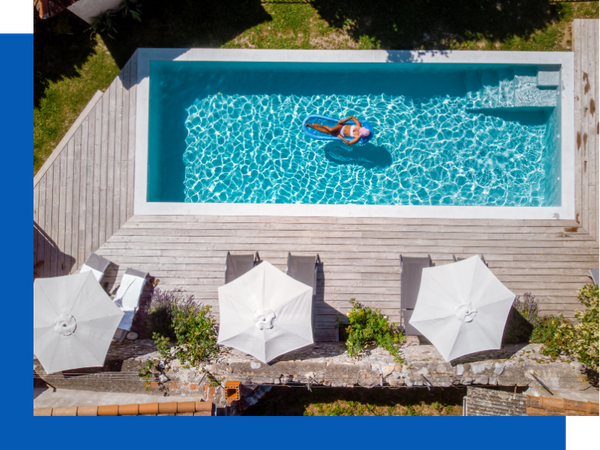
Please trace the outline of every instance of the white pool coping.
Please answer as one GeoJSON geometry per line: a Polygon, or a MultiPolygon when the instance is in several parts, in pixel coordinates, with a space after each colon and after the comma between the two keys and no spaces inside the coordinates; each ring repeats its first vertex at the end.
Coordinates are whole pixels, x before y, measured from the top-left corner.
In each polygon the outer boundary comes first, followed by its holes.
{"type": "Polygon", "coordinates": [[[135,168],[134,215],[228,215],[374,217],[490,219],[575,219],[574,156],[574,56],[573,52],[514,52],[492,51],[406,51],[358,50],[262,50],[240,49],[138,49],[135,168]],[[148,129],[150,60],[176,61],[321,62],[341,63],[414,63],[535,64],[561,66],[561,181],[562,207],[529,207],[386,205],[320,205],[298,204],[185,203],[147,202],[148,129]]]}

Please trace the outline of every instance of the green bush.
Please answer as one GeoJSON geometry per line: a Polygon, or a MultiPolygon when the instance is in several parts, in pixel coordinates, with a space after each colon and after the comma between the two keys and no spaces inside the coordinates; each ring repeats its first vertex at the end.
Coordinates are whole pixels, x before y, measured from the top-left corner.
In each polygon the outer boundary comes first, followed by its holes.
{"type": "Polygon", "coordinates": [[[559,331],[562,335],[562,339],[566,346],[568,353],[577,358],[577,360],[592,369],[598,372],[599,360],[599,291],[598,286],[592,285],[587,285],[579,291],[578,298],[582,304],[587,308],[583,311],[576,311],[575,316],[576,322],[572,322],[568,321],[559,328],[559,331]]]}
{"type": "MultiPolygon", "coordinates": [[[[530,334],[529,342],[543,344],[541,351],[544,355],[554,358],[561,356],[569,356],[575,358],[589,368],[597,372],[599,364],[599,293],[597,285],[586,285],[578,292],[578,299],[587,308],[583,311],[575,311],[575,320],[569,320],[561,314],[557,316],[551,315],[539,316],[538,303],[531,294],[525,293],[522,299],[516,298],[513,304],[514,309],[520,313],[521,319],[525,319],[533,328],[530,334]]],[[[515,335],[517,340],[525,336],[526,328],[520,324],[511,326],[508,322],[504,332],[515,335]]]]}
{"type": "Polygon", "coordinates": [[[599,295],[598,285],[586,285],[578,292],[578,298],[585,307],[586,311],[575,311],[575,321],[564,318],[562,314],[555,316],[550,315],[542,317],[539,324],[534,330],[531,341],[545,344],[542,348],[542,354],[555,358],[561,356],[569,356],[573,357],[593,370],[598,372],[599,358],[599,295]]]}
{"type": "Polygon", "coordinates": [[[174,356],[184,364],[196,365],[218,353],[217,336],[217,324],[210,314],[210,306],[195,304],[193,295],[186,296],[181,289],[166,291],[156,289],[147,310],[150,317],[151,330],[157,349],[163,358],[169,358],[173,356],[170,345],[170,341],[175,341],[174,356]]]}
{"type": "Polygon", "coordinates": [[[346,347],[347,351],[350,356],[356,356],[365,351],[367,347],[375,345],[383,348],[393,355],[396,361],[402,362],[397,344],[401,343],[404,337],[397,326],[389,322],[387,317],[381,314],[380,310],[373,310],[363,306],[354,299],[349,299],[353,309],[347,314],[349,325],[346,330],[348,334],[346,342],[346,347]]]}
{"type": "Polygon", "coordinates": [[[124,18],[125,17],[129,16],[141,23],[141,5],[139,4],[139,0],[123,0],[120,5],[119,10],[124,18]]]}
{"type": "Polygon", "coordinates": [[[115,34],[117,34],[117,17],[120,11],[122,18],[130,17],[139,22],[141,22],[141,5],[139,4],[139,0],[123,0],[120,4],[118,8],[107,10],[92,18],[93,20],[90,28],[91,32],[91,38],[94,38],[98,34],[105,34],[112,39],[115,39],[115,34]]]}
{"type": "Polygon", "coordinates": [[[113,34],[117,34],[115,17],[116,15],[115,11],[111,10],[107,10],[94,17],[90,28],[91,32],[90,36],[92,39],[98,34],[105,34],[112,39],[116,39],[113,34]]]}

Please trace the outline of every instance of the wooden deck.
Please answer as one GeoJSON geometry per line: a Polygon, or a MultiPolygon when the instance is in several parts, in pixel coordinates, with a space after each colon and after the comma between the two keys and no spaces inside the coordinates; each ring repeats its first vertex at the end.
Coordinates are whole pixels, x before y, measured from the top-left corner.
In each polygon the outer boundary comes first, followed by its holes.
{"type": "Polygon", "coordinates": [[[460,220],[314,217],[137,216],[133,216],[133,162],[135,111],[135,55],[105,94],[90,105],[34,179],[34,259],[46,262],[38,272],[41,276],[53,276],[76,272],[92,250],[114,261],[105,279],[116,286],[127,266],[144,270],[160,280],[160,288],[183,288],[218,312],[217,289],[223,282],[226,253],[260,252],[261,258],[284,270],[287,252],[307,255],[319,253],[323,264],[319,276],[316,312],[316,336],[318,340],[333,340],[335,335],[335,317],[347,311],[351,297],[369,306],[379,308],[397,323],[400,318],[400,274],[399,255],[431,255],[437,265],[451,262],[453,253],[460,257],[483,253],[490,268],[503,283],[517,294],[531,292],[540,300],[542,312],[549,313],[563,312],[569,317],[580,305],[576,297],[577,290],[590,281],[587,270],[598,266],[598,122],[594,104],[598,96],[598,21],[578,20],[574,23],[576,133],[578,137],[576,155],[576,207],[578,221],[460,220]]]}
{"type": "Polygon", "coordinates": [[[101,247],[133,214],[135,126],[135,85],[137,57],[133,56],[104,94],[98,91],[78,119],[34,178],[34,263],[44,260],[44,265],[35,271],[42,277],[56,276],[77,272],[90,253],[101,247]]]}

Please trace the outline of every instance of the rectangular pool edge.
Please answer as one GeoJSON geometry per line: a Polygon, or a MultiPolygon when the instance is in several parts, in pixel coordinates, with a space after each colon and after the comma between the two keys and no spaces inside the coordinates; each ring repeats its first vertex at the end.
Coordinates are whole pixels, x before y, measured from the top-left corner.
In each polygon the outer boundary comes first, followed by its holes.
{"type": "Polygon", "coordinates": [[[451,219],[498,219],[521,220],[574,220],[574,212],[562,207],[501,207],[479,206],[423,206],[365,205],[331,205],[283,204],[219,203],[191,203],[145,202],[136,207],[133,214],[140,215],[199,215],[222,216],[264,216],[335,217],[357,217],[451,219]]]}
{"type": "Polygon", "coordinates": [[[574,142],[574,53],[568,52],[435,51],[331,50],[250,50],[228,49],[138,49],[136,123],[134,215],[219,215],[310,216],[365,217],[476,219],[536,219],[541,220],[556,219],[575,220],[574,142]],[[416,63],[428,63],[551,64],[561,66],[561,207],[528,207],[369,205],[246,204],[232,203],[225,204],[159,203],[147,202],[148,126],[149,102],[149,80],[150,64],[151,60],[176,61],[204,61],[341,62],[416,63]]]}

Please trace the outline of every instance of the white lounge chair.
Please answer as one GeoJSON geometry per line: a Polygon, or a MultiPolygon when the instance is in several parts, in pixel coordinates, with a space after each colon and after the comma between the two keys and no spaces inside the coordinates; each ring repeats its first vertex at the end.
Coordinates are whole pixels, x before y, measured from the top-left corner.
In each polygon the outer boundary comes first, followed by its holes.
{"type": "Polygon", "coordinates": [[[260,263],[260,257],[257,251],[253,254],[231,255],[229,250],[226,257],[225,276],[225,284],[230,282],[243,275],[260,263]]]}
{"type": "Polygon", "coordinates": [[[110,261],[107,259],[93,252],[92,252],[87,259],[80,269],[80,273],[91,271],[96,279],[100,283],[108,266],[110,265],[110,261]]]}
{"type": "Polygon", "coordinates": [[[147,273],[133,269],[127,268],[113,301],[124,313],[124,315],[115,334],[114,339],[122,341],[126,334],[131,328],[133,319],[138,309],[140,297],[146,282],[147,273]]]}

